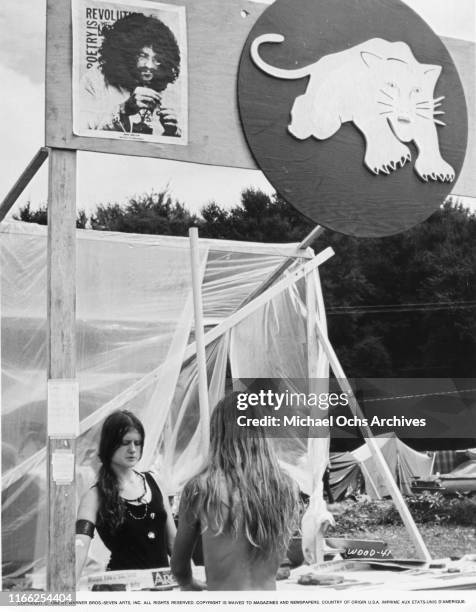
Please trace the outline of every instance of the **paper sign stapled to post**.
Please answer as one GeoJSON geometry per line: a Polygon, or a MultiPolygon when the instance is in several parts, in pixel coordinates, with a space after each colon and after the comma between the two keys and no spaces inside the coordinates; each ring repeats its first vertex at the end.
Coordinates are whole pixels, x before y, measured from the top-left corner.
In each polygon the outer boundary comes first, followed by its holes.
{"type": "Polygon", "coordinates": [[[79,434],[79,383],[74,379],[50,379],[48,382],[48,436],[52,438],[76,438],[79,434]]]}
{"type": "Polygon", "coordinates": [[[51,461],[52,471],[52,479],[57,485],[70,484],[74,481],[74,472],[75,460],[74,453],[69,450],[64,450],[60,449],[53,452],[51,461]]]}

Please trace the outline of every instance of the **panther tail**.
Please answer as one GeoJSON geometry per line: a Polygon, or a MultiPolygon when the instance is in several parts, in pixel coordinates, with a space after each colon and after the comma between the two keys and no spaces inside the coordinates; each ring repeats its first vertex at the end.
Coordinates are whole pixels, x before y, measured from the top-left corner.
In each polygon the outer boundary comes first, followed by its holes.
{"type": "Polygon", "coordinates": [[[264,43],[280,43],[285,40],[283,35],[270,33],[259,36],[252,42],[250,50],[252,59],[258,68],[267,74],[276,78],[292,80],[303,78],[310,75],[310,71],[308,66],[293,70],[286,69],[282,69],[272,66],[264,61],[260,56],[258,50],[260,45],[264,43]]]}

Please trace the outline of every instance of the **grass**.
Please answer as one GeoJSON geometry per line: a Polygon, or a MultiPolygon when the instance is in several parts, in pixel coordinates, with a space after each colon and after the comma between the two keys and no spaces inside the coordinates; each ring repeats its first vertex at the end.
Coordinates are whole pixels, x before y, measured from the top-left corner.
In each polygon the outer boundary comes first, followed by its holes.
{"type": "MultiPolygon", "coordinates": [[[[417,526],[433,559],[461,557],[466,554],[476,553],[476,536],[475,529],[471,527],[463,527],[451,525],[435,525],[426,524],[417,526]]],[[[360,539],[382,540],[386,542],[394,558],[416,558],[416,552],[405,527],[398,525],[379,525],[366,530],[356,530],[352,533],[346,532],[346,538],[354,537],[360,539]]]]}
{"type": "MultiPolygon", "coordinates": [[[[413,517],[431,556],[435,559],[452,557],[459,558],[466,554],[476,553],[476,511],[473,518],[473,502],[464,501],[460,502],[435,498],[430,500],[427,495],[419,500],[412,500],[411,508],[413,517]]],[[[393,503],[387,500],[373,501],[366,500],[358,501],[349,500],[328,506],[336,520],[336,527],[329,529],[327,535],[359,539],[384,540],[395,558],[416,558],[416,552],[408,533],[395,512],[393,503]]]]}

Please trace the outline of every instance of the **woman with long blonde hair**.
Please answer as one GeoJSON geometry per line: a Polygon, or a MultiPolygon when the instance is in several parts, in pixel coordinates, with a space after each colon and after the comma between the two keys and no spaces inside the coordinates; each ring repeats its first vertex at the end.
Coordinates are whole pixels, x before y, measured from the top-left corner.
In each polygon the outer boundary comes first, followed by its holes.
{"type": "MultiPolygon", "coordinates": [[[[277,459],[260,426],[250,427],[237,425],[236,393],[232,393],[219,402],[211,416],[209,461],[205,470],[188,482],[183,491],[180,505],[178,530],[171,562],[172,570],[183,589],[195,589],[201,586],[192,578],[191,557],[196,543],[201,533],[208,590],[274,590],[276,586],[275,575],[286,551],[289,540],[296,526],[297,508],[297,488],[291,478],[279,467],[277,459]]],[[[252,407],[246,416],[253,417],[252,407]]]]}

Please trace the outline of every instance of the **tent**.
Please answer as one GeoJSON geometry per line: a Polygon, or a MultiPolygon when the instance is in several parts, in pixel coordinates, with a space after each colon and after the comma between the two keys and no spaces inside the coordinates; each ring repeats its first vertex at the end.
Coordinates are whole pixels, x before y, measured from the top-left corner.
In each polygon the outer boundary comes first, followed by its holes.
{"type": "MultiPolygon", "coordinates": [[[[359,486],[363,475],[365,483],[365,491],[370,497],[378,499],[390,494],[384,482],[367,445],[365,444],[351,452],[335,454],[331,454],[330,481],[331,489],[335,500],[342,499],[347,494],[356,490],[359,486]]],[[[431,475],[432,463],[432,457],[412,449],[403,442],[394,433],[378,437],[377,442],[403,494],[411,495],[411,480],[416,477],[427,479],[431,475]]]]}
{"type": "MultiPolygon", "coordinates": [[[[146,433],[142,465],[159,470],[170,494],[176,493],[205,462],[203,436],[207,434],[200,425],[194,343],[189,241],[185,238],[77,230],[77,298],[76,321],[77,376],[80,393],[80,435],[77,440],[76,482],[78,498],[92,484],[98,463],[96,453],[101,422],[114,409],[127,408],[141,417],[146,433]]],[[[2,348],[2,436],[4,459],[2,469],[2,535],[4,580],[44,567],[46,542],[46,418],[47,396],[46,363],[46,227],[15,222],[0,225],[2,348]]],[[[200,253],[205,324],[208,332],[207,359],[210,405],[214,405],[225,392],[227,368],[233,377],[257,376],[304,379],[308,378],[306,291],[313,293],[315,303],[323,304],[317,267],[297,284],[293,273],[315,254],[309,249],[299,250],[296,244],[276,245],[200,239],[200,253]],[[234,314],[282,262],[291,259],[289,287],[241,321],[234,314]],[[251,363],[261,364],[259,373],[251,363]]],[[[306,468],[307,440],[274,440],[283,463],[303,466],[301,488],[310,492],[310,478],[306,468]]]]}

